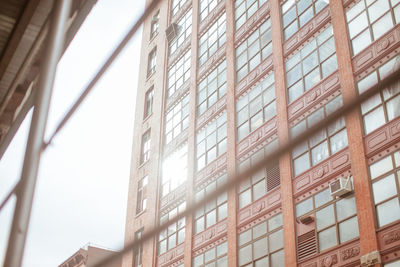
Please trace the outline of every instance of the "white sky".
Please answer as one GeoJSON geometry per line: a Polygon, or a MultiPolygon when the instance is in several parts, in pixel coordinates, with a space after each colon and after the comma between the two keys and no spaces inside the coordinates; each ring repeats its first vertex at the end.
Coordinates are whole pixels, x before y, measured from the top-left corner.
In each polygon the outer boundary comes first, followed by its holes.
{"type": "MultiPolygon", "coordinates": [[[[75,115],[71,121],[55,139],[53,145],[46,150],[42,157],[23,266],[57,266],[88,242],[113,249],[120,249],[123,245],[125,226],[126,206],[133,132],[134,114],[140,51],[141,33],[139,31],[128,46],[75,115]]],[[[145,1],[129,0],[100,0],[89,15],[60,62],[58,68],[48,124],[47,137],[51,134],[59,121],[80,93],[143,10],[145,1]]],[[[19,178],[21,170],[30,117],[28,115],[0,163],[0,202],[19,178]]],[[[0,214],[0,263],[3,261],[14,202],[12,200],[0,214]]]]}

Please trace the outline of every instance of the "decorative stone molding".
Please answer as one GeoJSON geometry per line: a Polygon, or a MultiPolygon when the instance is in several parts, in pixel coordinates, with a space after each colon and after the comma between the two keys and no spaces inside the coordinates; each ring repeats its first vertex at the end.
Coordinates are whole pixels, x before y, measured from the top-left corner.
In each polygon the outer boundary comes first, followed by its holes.
{"type": "Polygon", "coordinates": [[[359,239],[358,239],[344,245],[340,245],[334,248],[322,253],[320,253],[312,257],[305,260],[300,261],[298,265],[300,267],[320,267],[343,266],[358,266],[360,257],[360,243],[359,239]]]}
{"type": "Polygon", "coordinates": [[[224,108],[225,110],[226,104],[226,95],[225,95],[219,99],[216,103],[207,109],[207,111],[202,114],[197,120],[197,130],[199,130],[201,128],[211,120],[214,116],[215,115],[221,113],[224,108]]]}
{"type": "Polygon", "coordinates": [[[207,184],[218,176],[222,174],[226,171],[227,159],[227,155],[225,152],[224,154],[220,156],[198,172],[197,171],[196,179],[195,184],[196,182],[196,187],[202,184],[207,184]]]}
{"type": "Polygon", "coordinates": [[[181,87],[181,88],[174,92],[172,96],[168,97],[166,97],[166,111],[167,111],[172,108],[172,106],[184,96],[188,91],[190,87],[190,79],[188,79],[181,87]]]}
{"type": "Polygon", "coordinates": [[[226,235],[228,224],[227,219],[223,219],[225,220],[219,222],[216,224],[197,234],[193,237],[193,250],[198,250],[198,249],[206,247],[206,249],[209,247],[214,247],[219,239],[223,236],[226,235]]]}
{"type": "Polygon", "coordinates": [[[163,215],[172,209],[176,207],[184,201],[186,194],[186,182],[185,182],[178,187],[167,195],[160,199],[160,213],[163,215]]]}
{"type": "Polygon", "coordinates": [[[400,223],[396,223],[383,228],[378,230],[378,241],[382,254],[384,254],[395,248],[400,248],[400,223]]]}
{"type": "Polygon", "coordinates": [[[163,153],[164,158],[165,157],[172,153],[178,146],[186,141],[187,141],[188,135],[188,128],[187,128],[184,130],[176,137],[166,145],[165,146],[163,153]]]}
{"type": "Polygon", "coordinates": [[[205,30],[209,28],[212,23],[213,23],[218,19],[225,8],[225,1],[219,1],[219,2],[216,7],[212,10],[204,20],[200,22],[199,29],[199,36],[201,36],[204,32],[205,30]]]}
{"type": "Polygon", "coordinates": [[[385,61],[389,59],[394,55],[399,53],[400,49],[400,24],[397,24],[389,31],[383,36],[376,40],[366,48],[355,56],[353,57],[352,62],[354,74],[357,76],[357,80],[359,80],[365,76],[370,72],[383,63],[384,58],[386,57],[385,61]]]}
{"type": "Polygon", "coordinates": [[[306,117],[321,106],[316,104],[322,105],[329,101],[340,94],[339,87],[340,89],[340,84],[338,71],[331,74],[301,96],[297,99],[288,105],[288,118],[291,126],[293,126],[306,117]]]}
{"type": "Polygon", "coordinates": [[[177,266],[174,264],[184,257],[184,243],[182,243],[174,248],[159,256],[158,259],[157,266],[163,267],[166,266],[177,266]]]}
{"type": "Polygon", "coordinates": [[[329,179],[338,174],[350,168],[350,155],[347,147],[331,156],[310,169],[303,173],[295,177],[293,181],[293,193],[295,197],[310,189],[312,187],[323,182],[325,179],[329,179]]]}
{"type": "Polygon", "coordinates": [[[237,144],[236,149],[237,158],[241,161],[249,156],[252,152],[257,150],[269,143],[275,139],[277,135],[277,117],[275,116],[257,129],[251,133],[245,138],[237,144]]]}
{"type": "Polygon", "coordinates": [[[308,39],[318,32],[320,29],[330,21],[330,10],[328,5],[321,11],[310,21],[306,24],[286,41],[283,48],[285,57],[294,52],[294,50],[298,48],[304,41],[308,39]]]}
{"type": "Polygon", "coordinates": [[[269,2],[267,2],[261,6],[250,18],[248,18],[244,25],[242,25],[237,31],[236,29],[235,38],[235,47],[236,47],[241,43],[255,30],[265,21],[266,21],[269,16],[267,16],[270,10],[269,2]]]}
{"type": "Polygon", "coordinates": [[[246,224],[248,224],[252,221],[256,223],[260,222],[267,218],[271,217],[272,215],[268,216],[267,213],[272,211],[278,207],[281,203],[281,196],[280,187],[279,187],[269,192],[264,196],[258,200],[239,210],[237,214],[237,223],[238,227],[242,227],[246,224]],[[264,217],[263,219],[263,215],[265,215],[264,217]]]}
{"type": "Polygon", "coordinates": [[[182,7],[180,9],[170,20],[170,24],[175,23],[181,19],[181,18],[188,10],[192,5],[192,1],[186,1],[182,7]]]}
{"type": "Polygon", "coordinates": [[[236,89],[236,97],[238,97],[246,92],[251,89],[252,86],[256,84],[257,81],[272,69],[273,65],[273,58],[271,54],[269,57],[268,57],[245,77],[237,84],[236,89]]]}
{"type": "Polygon", "coordinates": [[[217,67],[219,63],[222,62],[223,59],[225,55],[226,48],[226,44],[225,44],[222,46],[210,57],[208,59],[204,64],[198,67],[198,77],[197,81],[199,82],[205,75],[209,73],[214,69],[213,66],[217,67]]]}
{"type": "Polygon", "coordinates": [[[195,183],[195,191],[198,191],[202,189],[209,184],[214,181],[221,176],[227,172],[227,170],[226,168],[222,168],[221,170],[215,172],[211,175],[207,176],[205,179],[201,179],[195,178],[194,185],[195,183]]]}
{"type": "Polygon", "coordinates": [[[388,123],[369,134],[364,137],[364,143],[367,157],[369,158],[395,144],[400,141],[400,117],[397,117],[388,123]]]}
{"type": "Polygon", "coordinates": [[[191,40],[191,36],[190,36],[185,39],[185,40],[177,49],[173,54],[168,57],[168,69],[171,68],[172,65],[176,63],[177,60],[181,58],[182,55],[189,49],[190,49],[191,40]]]}

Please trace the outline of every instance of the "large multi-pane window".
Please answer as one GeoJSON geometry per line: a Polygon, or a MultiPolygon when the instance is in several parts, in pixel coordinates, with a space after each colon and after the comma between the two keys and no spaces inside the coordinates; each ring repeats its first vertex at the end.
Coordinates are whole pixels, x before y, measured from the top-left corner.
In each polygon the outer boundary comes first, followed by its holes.
{"type": "Polygon", "coordinates": [[[190,1],[188,0],[172,0],[171,11],[171,16],[173,16],[178,13],[178,12],[183,6],[187,1],[190,1]]]}
{"type": "MultiPolygon", "coordinates": [[[[185,236],[185,217],[176,222],[171,224],[165,230],[161,231],[159,235],[158,246],[158,255],[162,254],[180,244],[184,242],[185,236]]],[[[179,213],[185,210],[186,202],[183,202],[178,206],[167,213],[160,218],[160,224],[164,224],[173,218],[179,213]]]]}
{"type": "Polygon", "coordinates": [[[170,55],[174,53],[180,45],[182,45],[185,40],[190,36],[192,27],[192,9],[189,9],[187,13],[178,21],[177,25],[178,31],[177,35],[169,44],[169,53],[170,55]]]}
{"type": "Polygon", "coordinates": [[[284,40],[288,39],[309,21],[318,13],[324,8],[328,5],[328,1],[324,0],[287,0],[281,7],[282,11],[284,34],[284,40]]]}
{"type": "Polygon", "coordinates": [[[250,72],[272,53],[272,40],[271,25],[269,17],[265,22],[260,25],[245,41],[236,48],[236,76],[237,82],[241,80],[250,72]]]}
{"type": "Polygon", "coordinates": [[[395,261],[388,263],[386,263],[382,266],[387,267],[396,267],[400,266],[400,260],[395,260],[395,261]]]}
{"type": "Polygon", "coordinates": [[[226,152],[227,142],[227,114],[225,110],[219,117],[215,119],[209,124],[204,128],[197,133],[196,141],[197,147],[197,170],[200,170],[219,156],[226,152]]]}
{"type": "Polygon", "coordinates": [[[167,97],[171,96],[182,87],[185,82],[189,80],[190,76],[191,52],[192,51],[188,50],[168,71],[168,82],[167,97]]]}
{"type": "Polygon", "coordinates": [[[354,195],[334,199],[330,194],[329,188],[328,188],[297,204],[295,208],[298,221],[302,218],[309,216],[315,219],[315,223],[318,245],[318,250],[322,251],[358,237],[359,233],[356,206],[354,195]]]}
{"type": "Polygon", "coordinates": [[[349,34],[351,41],[353,54],[355,55],[368,46],[368,45],[388,31],[396,24],[400,22],[400,2],[397,0],[362,0],[346,11],[346,17],[348,25],[349,34]]]}
{"type": "Polygon", "coordinates": [[[149,53],[148,58],[147,75],[148,77],[152,75],[155,72],[156,68],[156,47],[149,53]]]}
{"type": "Polygon", "coordinates": [[[238,239],[238,244],[239,248],[238,255],[238,266],[243,266],[247,267],[252,266],[259,267],[263,266],[278,267],[284,266],[284,249],[283,231],[282,227],[283,223],[282,218],[282,214],[278,214],[266,221],[262,222],[239,234],[238,239]]]}
{"type": "MultiPolygon", "coordinates": [[[[306,141],[303,142],[295,147],[292,152],[292,156],[294,168],[293,173],[296,176],[322,161],[335,153],[341,149],[347,146],[348,143],[344,117],[341,118],[334,122],[327,127],[317,132],[306,141]]],[[[339,108],[342,104],[342,97],[338,96],[325,105],[314,112],[305,119],[290,129],[291,135],[293,137],[305,131],[319,122],[339,108]]]]}
{"type": "Polygon", "coordinates": [[[144,116],[142,117],[146,118],[151,114],[152,114],[153,101],[154,91],[152,86],[146,93],[145,96],[144,114],[144,116]]]}
{"type": "Polygon", "coordinates": [[[150,159],[150,150],[151,140],[150,136],[151,132],[149,128],[142,136],[141,149],[141,157],[140,162],[143,163],[150,159]]]}
{"type": "Polygon", "coordinates": [[[166,124],[165,130],[166,144],[167,144],[180,134],[184,130],[188,127],[189,123],[189,93],[179,101],[167,112],[165,120],[166,124]]]}
{"type": "Polygon", "coordinates": [[[227,242],[218,245],[204,252],[197,256],[193,259],[193,266],[196,267],[228,267],[227,258],[227,242]]]}
{"type": "MultiPolygon", "coordinates": [[[[264,168],[263,168],[258,171],[248,179],[240,183],[238,190],[239,197],[238,200],[238,208],[240,209],[246,206],[255,201],[263,196],[268,192],[279,186],[280,186],[280,176],[279,165],[278,161],[273,161],[264,168]]],[[[262,149],[261,149],[245,160],[239,163],[238,168],[239,172],[245,171],[253,167],[257,163],[262,160],[266,154],[271,152],[271,147],[273,147],[277,144],[271,143],[262,149]]]]}
{"type": "Polygon", "coordinates": [[[226,94],[226,60],[224,60],[198,84],[197,91],[197,95],[198,115],[202,115],[207,109],[217,102],[220,98],[226,94]]]}
{"type": "MultiPolygon", "coordinates": [[[[367,134],[380,127],[389,121],[399,116],[400,116],[400,82],[398,81],[388,87],[382,90],[377,94],[362,103],[361,110],[363,117],[364,133],[367,134]]],[[[372,86],[378,83],[387,76],[400,67],[400,56],[397,56],[376,70],[360,81],[358,83],[358,90],[360,94],[362,93],[372,86]]]]}
{"type": "Polygon", "coordinates": [[[161,196],[164,197],[186,181],[187,177],[187,163],[188,159],[187,150],[187,143],[181,146],[181,147],[164,159],[162,166],[162,181],[161,196]]]}
{"type": "Polygon", "coordinates": [[[137,214],[140,213],[145,210],[147,205],[146,190],[148,182],[148,176],[146,175],[145,177],[141,178],[138,182],[137,193],[136,212],[137,214]]]}
{"type": "Polygon", "coordinates": [[[397,151],[370,165],[369,169],[375,206],[378,225],[381,227],[395,221],[400,220],[400,151],[397,151]]]}
{"type": "MultiPolygon", "coordinates": [[[[196,234],[201,232],[207,228],[213,225],[227,217],[227,192],[224,192],[219,196],[215,199],[211,199],[206,205],[196,211],[195,214],[194,233],[196,234]]],[[[228,175],[224,174],[200,190],[196,194],[196,199],[201,200],[211,193],[222,186],[226,181],[227,176],[228,175]]]]}
{"type": "Polygon", "coordinates": [[[199,57],[199,66],[203,65],[207,60],[209,58],[217,52],[218,48],[222,47],[225,43],[226,39],[226,15],[224,12],[212,26],[200,37],[199,42],[198,59],[199,57]]]}
{"type": "Polygon", "coordinates": [[[217,5],[221,0],[200,0],[200,21],[201,21],[208,16],[208,15],[217,5]]]}
{"type": "Polygon", "coordinates": [[[241,140],[264,123],[276,115],[275,92],[274,81],[274,77],[273,73],[271,73],[262,80],[248,92],[240,97],[236,104],[236,114],[237,136],[238,141],[241,140]]]}
{"type": "Polygon", "coordinates": [[[332,26],[330,26],[313,39],[299,51],[287,60],[285,64],[286,72],[286,80],[288,92],[288,101],[291,102],[300,96],[306,91],[310,89],[322,79],[326,77],[337,69],[337,63],[335,47],[332,26]]]}
{"type": "Polygon", "coordinates": [[[235,0],[234,6],[235,8],[235,28],[238,29],[247,21],[247,19],[251,17],[263,4],[267,2],[267,0],[235,0]]]}

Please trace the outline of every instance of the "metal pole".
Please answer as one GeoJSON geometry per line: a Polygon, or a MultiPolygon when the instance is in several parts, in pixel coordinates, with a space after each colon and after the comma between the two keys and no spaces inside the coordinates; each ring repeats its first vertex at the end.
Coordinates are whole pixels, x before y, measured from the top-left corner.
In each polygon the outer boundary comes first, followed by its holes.
{"type": "Polygon", "coordinates": [[[52,90],[57,64],[64,47],[64,40],[67,20],[69,16],[71,5],[71,0],[55,0],[53,8],[50,29],[47,40],[44,59],[41,65],[38,87],[35,96],[34,108],[22,172],[19,189],[17,192],[17,199],[14,214],[11,232],[9,237],[7,251],[5,259],[5,266],[10,267],[17,267],[21,266],[29,223],[37,176],[45,131],[52,90]]]}

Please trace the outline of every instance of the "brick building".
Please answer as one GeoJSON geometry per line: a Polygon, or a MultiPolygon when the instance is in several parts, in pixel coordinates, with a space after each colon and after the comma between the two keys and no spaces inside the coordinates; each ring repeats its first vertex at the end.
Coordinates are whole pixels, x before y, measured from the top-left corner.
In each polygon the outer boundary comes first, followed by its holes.
{"type": "MultiPolygon", "coordinates": [[[[400,2],[396,0],[282,0],[164,0],[144,23],[135,128],[126,230],[126,243],[161,222],[166,221],[183,209],[191,196],[202,197],[224,183],[227,177],[249,167],[282,143],[311,126],[385,77],[400,65],[400,2]]],[[[346,115],[269,165],[245,182],[204,206],[194,214],[172,225],[157,237],[146,242],[136,251],[124,257],[123,266],[357,266],[374,266],[400,266],[400,87],[398,82],[367,101],[358,109],[346,115]],[[331,196],[330,185],[343,186],[344,195],[331,196]]]]}

